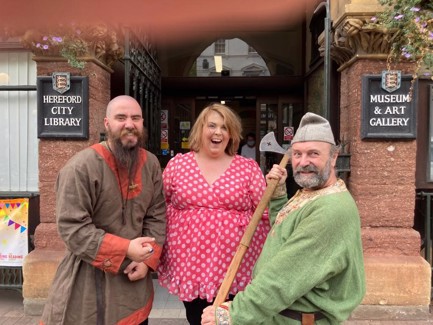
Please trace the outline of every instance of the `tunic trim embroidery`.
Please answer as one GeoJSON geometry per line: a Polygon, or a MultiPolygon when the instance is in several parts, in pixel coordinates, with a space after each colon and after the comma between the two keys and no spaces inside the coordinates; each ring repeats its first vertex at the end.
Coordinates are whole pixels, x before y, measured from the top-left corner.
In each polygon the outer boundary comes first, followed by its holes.
{"type": "Polygon", "coordinates": [[[215,318],[216,325],[230,325],[232,324],[230,315],[229,310],[230,302],[226,302],[216,308],[215,313],[215,318]]]}
{"type": "Polygon", "coordinates": [[[283,222],[290,213],[299,209],[306,205],[308,203],[322,196],[347,191],[346,185],[343,180],[339,179],[334,185],[321,189],[315,191],[311,191],[299,190],[284,206],[277,215],[276,220],[274,225],[277,225],[283,222]]]}
{"type": "MultiPolygon", "coordinates": [[[[141,193],[143,185],[142,184],[141,171],[147,159],[146,151],[142,149],[139,155],[139,160],[137,163],[136,173],[131,178],[131,184],[128,184],[128,171],[124,168],[119,168],[119,174],[121,182],[121,186],[122,196],[126,197],[127,192],[129,191],[128,200],[133,199],[141,193]]],[[[116,163],[114,157],[109,150],[105,142],[102,142],[91,146],[105,161],[116,176],[116,163]]]]}
{"type": "Polygon", "coordinates": [[[116,274],[120,268],[121,264],[125,258],[128,247],[130,241],[126,239],[110,234],[106,233],[104,236],[99,248],[98,253],[95,259],[92,263],[92,265],[106,272],[116,274]]]}

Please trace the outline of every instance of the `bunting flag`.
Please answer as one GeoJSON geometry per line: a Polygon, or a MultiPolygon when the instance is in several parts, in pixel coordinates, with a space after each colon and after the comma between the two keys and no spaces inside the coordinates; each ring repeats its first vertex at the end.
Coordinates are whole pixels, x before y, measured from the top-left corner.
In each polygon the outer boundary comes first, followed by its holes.
{"type": "Polygon", "coordinates": [[[17,199],[0,199],[0,266],[22,266],[24,258],[28,253],[28,214],[29,198],[21,198],[17,199]]]}

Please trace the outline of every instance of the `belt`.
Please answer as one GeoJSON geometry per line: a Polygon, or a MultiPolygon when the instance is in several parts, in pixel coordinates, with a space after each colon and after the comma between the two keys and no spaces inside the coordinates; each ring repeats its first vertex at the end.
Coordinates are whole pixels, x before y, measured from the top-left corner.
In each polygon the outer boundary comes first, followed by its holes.
{"type": "Polygon", "coordinates": [[[286,317],[302,322],[302,325],[310,325],[314,324],[315,321],[325,318],[324,314],[320,312],[308,313],[287,309],[284,310],[280,312],[280,314],[286,317]]]}

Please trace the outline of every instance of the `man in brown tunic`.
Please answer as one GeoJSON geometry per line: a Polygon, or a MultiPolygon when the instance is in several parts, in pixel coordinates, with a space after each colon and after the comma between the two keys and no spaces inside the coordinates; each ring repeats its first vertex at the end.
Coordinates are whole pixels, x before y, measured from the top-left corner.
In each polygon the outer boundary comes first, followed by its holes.
{"type": "Polygon", "coordinates": [[[104,123],[108,136],[108,140],[81,151],[71,158],[61,170],[56,183],[56,213],[59,233],[67,248],[65,257],[60,264],[54,279],[42,317],[41,324],[146,324],[152,305],[154,293],[150,271],[156,269],[165,237],[165,211],[160,164],[155,156],[141,147],[144,137],[142,111],[137,101],[130,96],[120,96],[113,99],[108,105],[104,123]]]}

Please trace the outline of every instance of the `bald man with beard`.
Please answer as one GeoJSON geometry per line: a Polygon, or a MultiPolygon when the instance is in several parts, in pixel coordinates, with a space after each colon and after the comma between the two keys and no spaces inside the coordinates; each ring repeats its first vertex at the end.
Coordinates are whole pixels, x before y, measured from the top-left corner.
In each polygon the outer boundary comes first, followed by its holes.
{"type": "Polygon", "coordinates": [[[118,96],[108,103],[104,124],[108,137],[107,141],[96,144],[78,153],[68,161],[59,173],[56,184],[56,215],[59,234],[66,245],[66,253],[57,270],[41,320],[41,324],[146,324],[152,305],[154,293],[150,271],[156,270],[165,238],[165,205],[162,187],[161,167],[155,155],[142,148],[144,140],[144,131],[141,107],[134,98],[127,96],[118,96]]]}

